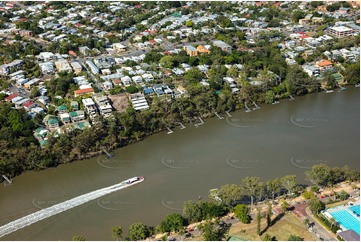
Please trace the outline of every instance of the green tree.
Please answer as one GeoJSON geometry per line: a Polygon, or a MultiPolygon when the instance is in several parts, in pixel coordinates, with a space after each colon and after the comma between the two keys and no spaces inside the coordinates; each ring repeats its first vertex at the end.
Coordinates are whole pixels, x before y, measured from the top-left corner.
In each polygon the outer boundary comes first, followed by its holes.
{"type": "Polygon", "coordinates": [[[186,80],[189,82],[197,82],[201,81],[203,74],[198,68],[193,68],[189,70],[185,73],[184,78],[186,80]]]}
{"type": "Polygon", "coordinates": [[[218,190],[218,194],[219,196],[222,200],[222,202],[230,206],[234,205],[235,204],[237,200],[241,199],[242,195],[241,189],[239,185],[233,184],[227,185],[229,184],[225,185],[224,185],[218,190]]]}
{"type": "Polygon", "coordinates": [[[318,164],[312,166],[311,170],[307,171],[305,171],[306,179],[310,181],[312,183],[319,186],[326,186],[330,180],[331,170],[327,165],[323,164],[318,164]]]}
{"type": "Polygon", "coordinates": [[[343,201],[347,200],[350,196],[346,191],[343,190],[338,194],[341,201],[343,201]]]}
{"type": "Polygon", "coordinates": [[[174,57],[173,57],[169,55],[167,56],[165,56],[161,58],[159,62],[162,67],[169,68],[173,68],[174,66],[174,57]]]}
{"type": "Polygon", "coordinates": [[[311,210],[313,213],[318,215],[320,211],[324,210],[325,208],[325,204],[321,201],[316,198],[309,200],[309,202],[308,203],[311,209],[311,210]]]}
{"type": "Polygon", "coordinates": [[[276,237],[274,236],[272,236],[267,233],[267,235],[266,233],[262,239],[262,241],[276,241],[276,237]]]}
{"type": "Polygon", "coordinates": [[[272,202],[274,200],[275,196],[275,194],[279,194],[281,190],[282,186],[282,185],[279,178],[275,178],[275,179],[267,181],[266,184],[267,191],[271,194],[272,198],[272,202]]]}
{"type": "Polygon", "coordinates": [[[191,201],[189,201],[185,203],[183,207],[183,214],[188,221],[191,222],[196,222],[201,221],[202,217],[202,209],[199,203],[195,203],[191,201]]]}
{"type": "Polygon", "coordinates": [[[243,204],[239,204],[234,207],[234,212],[236,216],[239,220],[240,222],[245,223],[245,224],[250,223],[249,210],[248,206],[247,206],[243,204]]]}
{"type": "Polygon", "coordinates": [[[251,199],[251,205],[253,208],[253,200],[257,190],[258,186],[257,187],[259,178],[257,177],[247,177],[243,179],[242,178],[241,187],[245,190],[246,190],[251,199]]]}
{"type": "Polygon", "coordinates": [[[303,238],[299,237],[301,236],[294,235],[290,235],[288,238],[288,241],[303,241],[303,238]]]}
{"type": "Polygon", "coordinates": [[[146,225],[142,223],[135,223],[131,225],[128,232],[130,240],[136,240],[134,241],[140,240],[144,240],[150,236],[151,234],[151,229],[146,225]]]}
{"type": "Polygon", "coordinates": [[[192,27],[193,25],[193,24],[192,20],[187,20],[185,25],[188,27],[192,27]]]}
{"type": "Polygon", "coordinates": [[[346,81],[350,84],[355,84],[360,83],[360,64],[358,60],[357,63],[348,65],[345,70],[344,73],[344,77],[346,81]]]}
{"type": "Polygon", "coordinates": [[[305,17],[305,15],[303,11],[297,10],[293,12],[292,19],[294,22],[298,23],[299,19],[301,19],[305,17]]]}
{"type": "Polygon", "coordinates": [[[267,227],[270,227],[271,225],[272,219],[271,221],[272,211],[272,204],[270,203],[268,203],[266,218],[267,223],[267,227]]]}
{"type": "Polygon", "coordinates": [[[165,219],[161,222],[160,227],[161,232],[177,232],[181,230],[185,224],[184,218],[180,215],[175,213],[173,214],[171,214],[167,215],[165,219]]]}
{"type": "Polygon", "coordinates": [[[261,234],[261,214],[259,208],[257,214],[256,220],[257,218],[257,235],[260,236],[261,234]]]}
{"type": "Polygon", "coordinates": [[[284,177],[280,180],[283,187],[287,190],[289,196],[291,193],[293,188],[295,187],[296,183],[296,176],[294,175],[288,175],[284,177]]]}
{"type": "Polygon", "coordinates": [[[265,103],[270,104],[274,102],[275,96],[274,92],[272,90],[268,90],[265,95],[265,103]]]}
{"type": "Polygon", "coordinates": [[[285,201],[283,201],[281,206],[284,212],[288,211],[289,207],[289,203],[288,203],[285,201]]]}
{"type": "Polygon", "coordinates": [[[72,239],[72,241],[85,241],[86,239],[84,237],[80,236],[73,236],[72,239]]]}
{"type": "Polygon", "coordinates": [[[112,229],[112,238],[117,240],[121,240],[122,238],[123,231],[121,226],[114,226],[112,229]]]}
{"type": "Polygon", "coordinates": [[[137,87],[133,86],[127,86],[126,89],[127,92],[133,94],[133,93],[137,93],[139,91],[137,87]]]}
{"type": "Polygon", "coordinates": [[[34,98],[38,96],[39,94],[39,88],[37,87],[33,87],[30,93],[30,98],[34,98]]]}
{"type": "Polygon", "coordinates": [[[203,236],[205,241],[220,241],[226,237],[230,227],[228,226],[224,226],[222,227],[215,223],[211,221],[208,221],[203,225],[201,227],[203,234],[203,236]]]}

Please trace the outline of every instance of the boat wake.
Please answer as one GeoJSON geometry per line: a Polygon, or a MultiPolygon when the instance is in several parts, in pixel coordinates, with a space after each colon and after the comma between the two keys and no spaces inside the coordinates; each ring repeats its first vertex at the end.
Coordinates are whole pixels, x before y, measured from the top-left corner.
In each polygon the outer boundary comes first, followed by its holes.
{"type": "Polygon", "coordinates": [[[37,222],[55,215],[85,203],[99,198],[103,196],[119,190],[124,189],[131,186],[140,183],[145,179],[142,177],[135,177],[114,185],[81,195],[77,197],[71,199],[41,210],[21,218],[13,221],[0,227],[0,238],[6,235],[37,222]]]}

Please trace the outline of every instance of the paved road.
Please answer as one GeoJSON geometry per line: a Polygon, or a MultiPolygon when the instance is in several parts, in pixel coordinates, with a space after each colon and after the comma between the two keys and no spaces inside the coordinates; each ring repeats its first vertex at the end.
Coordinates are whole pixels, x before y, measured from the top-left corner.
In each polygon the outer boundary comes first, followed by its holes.
{"type": "Polygon", "coordinates": [[[310,209],[310,207],[306,207],[305,211],[307,215],[306,217],[310,220],[309,221],[314,223],[314,225],[312,229],[312,231],[321,241],[321,238],[326,241],[338,241],[335,235],[330,232],[327,230],[314,218],[310,209]]]}

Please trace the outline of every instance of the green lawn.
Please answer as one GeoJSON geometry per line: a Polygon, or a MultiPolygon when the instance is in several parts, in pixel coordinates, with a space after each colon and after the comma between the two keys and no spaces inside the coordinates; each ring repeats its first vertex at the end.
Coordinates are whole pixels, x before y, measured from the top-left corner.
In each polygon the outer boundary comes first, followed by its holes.
{"type": "MultiPolygon", "coordinates": [[[[257,225],[255,220],[250,224],[246,224],[238,223],[231,227],[230,232],[230,236],[236,236],[241,238],[245,240],[252,240],[250,241],[262,240],[262,237],[267,233],[272,236],[275,236],[277,240],[282,240],[286,242],[291,234],[300,236],[306,241],[311,241],[315,240],[306,227],[294,214],[290,213],[285,215],[279,220],[271,227],[260,236],[256,235],[257,225]],[[244,233],[239,233],[242,229],[247,231],[244,233]]],[[[266,220],[263,218],[261,221],[261,230],[266,229],[266,220]]]]}

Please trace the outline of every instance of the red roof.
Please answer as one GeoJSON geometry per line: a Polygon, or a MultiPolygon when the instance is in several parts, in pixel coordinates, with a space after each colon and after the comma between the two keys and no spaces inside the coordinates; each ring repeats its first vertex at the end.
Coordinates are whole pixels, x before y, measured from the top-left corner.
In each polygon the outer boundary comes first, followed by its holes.
{"type": "Polygon", "coordinates": [[[305,32],[298,32],[299,35],[305,35],[305,32]]]}
{"type": "Polygon", "coordinates": [[[322,67],[332,65],[332,62],[328,61],[329,60],[324,60],[318,63],[319,68],[320,67],[322,67]]]}
{"type": "Polygon", "coordinates": [[[74,24],[75,27],[80,27],[82,25],[79,23],[74,24]]]}
{"type": "Polygon", "coordinates": [[[141,6],[142,5],[138,4],[133,7],[137,8],[141,8],[141,6]]]}
{"type": "Polygon", "coordinates": [[[16,22],[22,22],[27,21],[27,18],[21,18],[16,22]]]}
{"type": "Polygon", "coordinates": [[[155,44],[157,42],[154,40],[149,40],[150,43],[155,44]]]}
{"type": "Polygon", "coordinates": [[[121,82],[121,80],[117,79],[112,79],[113,84],[115,85],[119,85],[121,82]]]}
{"type": "Polygon", "coordinates": [[[69,55],[75,56],[76,58],[77,55],[74,51],[70,50],[68,51],[69,55]]]}
{"type": "Polygon", "coordinates": [[[300,38],[302,39],[309,38],[309,36],[305,35],[301,35],[300,38]]]}
{"type": "Polygon", "coordinates": [[[7,101],[9,101],[18,96],[17,94],[12,94],[10,95],[4,99],[7,101]]]}
{"type": "Polygon", "coordinates": [[[32,101],[29,101],[27,102],[22,106],[27,107],[28,107],[34,104],[32,101]]]}
{"type": "Polygon", "coordinates": [[[171,52],[167,51],[163,52],[168,55],[173,54],[171,52]]]}
{"type": "Polygon", "coordinates": [[[74,94],[82,94],[92,92],[94,92],[94,89],[92,88],[86,88],[84,89],[76,90],[75,89],[74,94]]]}

